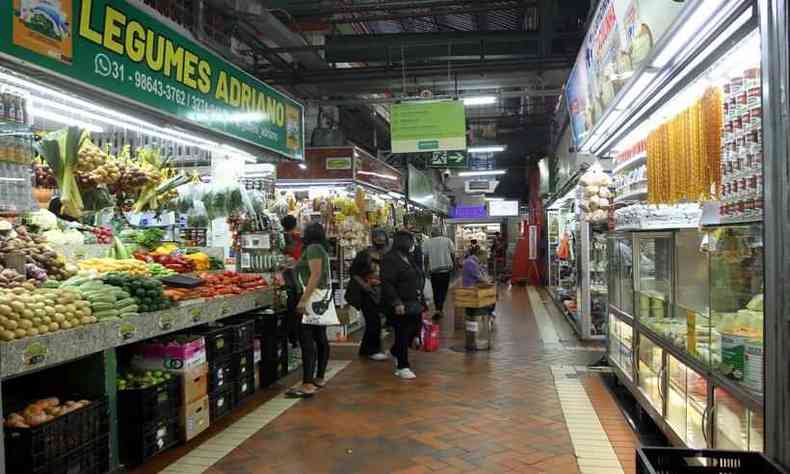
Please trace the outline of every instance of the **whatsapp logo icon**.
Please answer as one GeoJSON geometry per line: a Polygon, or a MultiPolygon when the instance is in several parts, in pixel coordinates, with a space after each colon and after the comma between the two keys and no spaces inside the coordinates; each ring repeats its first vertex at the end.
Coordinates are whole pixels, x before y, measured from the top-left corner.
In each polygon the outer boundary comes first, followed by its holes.
{"type": "Polygon", "coordinates": [[[112,67],[112,63],[110,59],[106,54],[100,53],[95,56],[94,63],[94,67],[95,73],[101,76],[106,77],[111,74],[112,67]]]}

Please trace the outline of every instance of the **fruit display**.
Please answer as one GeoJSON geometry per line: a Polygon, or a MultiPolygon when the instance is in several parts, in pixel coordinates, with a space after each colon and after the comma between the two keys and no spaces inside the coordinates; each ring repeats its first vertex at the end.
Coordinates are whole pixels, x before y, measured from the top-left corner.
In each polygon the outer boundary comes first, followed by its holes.
{"type": "Polygon", "coordinates": [[[195,265],[193,261],[186,257],[177,253],[169,254],[153,253],[149,253],[137,251],[133,254],[135,259],[144,262],[151,263],[151,262],[159,264],[166,268],[178,273],[187,273],[195,271],[195,265]]]}
{"type": "Polygon", "coordinates": [[[71,288],[60,288],[54,289],[44,288],[32,290],[24,288],[15,288],[11,290],[0,290],[0,339],[7,341],[40,335],[93,323],[98,320],[92,315],[91,303],[83,298],[78,290],[71,288]]]}
{"type": "Polygon", "coordinates": [[[34,172],[35,176],[34,181],[36,187],[40,188],[53,189],[57,188],[57,182],[51,168],[45,163],[36,163],[34,166],[34,172]]]}
{"type": "Polygon", "coordinates": [[[103,278],[104,283],[121,288],[127,292],[135,301],[138,307],[138,311],[142,313],[163,310],[171,307],[172,303],[171,299],[165,295],[162,284],[158,279],[127,275],[123,273],[110,273],[103,278]]]}
{"type": "Polygon", "coordinates": [[[10,289],[20,287],[32,290],[38,285],[38,281],[34,279],[29,279],[24,275],[21,274],[14,269],[4,268],[0,264],[0,288],[10,289]]]}
{"type": "Polygon", "coordinates": [[[117,386],[118,390],[124,390],[145,389],[156,386],[171,380],[173,376],[169,373],[164,371],[147,371],[141,373],[127,372],[119,376],[117,382],[117,386]]]}
{"type": "Polygon", "coordinates": [[[78,265],[81,270],[94,270],[100,273],[123,272],[131,275],[144,276],[149,275],[149,269],[145,262],[135,259],[92,258],[80,261],[78,265]]]}
{"type": "Polygon", "coordinates": [[[90,405],[93,402],[86,400],[75,401],[71,400],[61,403],[58,398],[52,397],[33,402],[20,412],[13,412],[7,415],[4,425],[8,428],[30,428],[35,427],[53,420],[56,418],[90,405]]]}
{"type": "Polygon", "coordinates": [[[96,238],[96,244],[111,244],[113,240],[113,236],[112,229],[108,227],[96,227],[91,231],[96,238]]]}
{"type": "Polygon", "coordinates": [[[46,272],[47,279],[64,280],[76,274],[77,269],[70,265],[47,245],[45,237],[37,235],[30,235],[25,226],[18,226],[4,238],[0,238],[0,257],[16,254],[24,255],[25,263],[32,264],[46,272]]]}
{"type": "Polygon", "coordinates": [[[611,195],[610,188],[612,184],[612,178],[598,167],[594,167],[582,176],[579,181],[578,200],[580,207],[584,214],[584,219],[589,222],[596,223],[606,222],[608,218],[608,210],[610,206],[610,199],[611,195]]]}

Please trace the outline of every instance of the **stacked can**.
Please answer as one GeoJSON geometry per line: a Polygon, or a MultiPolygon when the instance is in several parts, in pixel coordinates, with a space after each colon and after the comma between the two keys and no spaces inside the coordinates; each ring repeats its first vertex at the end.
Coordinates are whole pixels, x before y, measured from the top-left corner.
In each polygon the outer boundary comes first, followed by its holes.
{"type": "Polygon", "coordinates": [[[760,219],[763,213],[763,163],[761,77],[760,68],[751,68],[744,71],[742,75],[733,76],[723,88],[724,102],[723,106],[724,128],[721,167],[722,182],[721,187],[722,217],[745,219],[760,219]]]}

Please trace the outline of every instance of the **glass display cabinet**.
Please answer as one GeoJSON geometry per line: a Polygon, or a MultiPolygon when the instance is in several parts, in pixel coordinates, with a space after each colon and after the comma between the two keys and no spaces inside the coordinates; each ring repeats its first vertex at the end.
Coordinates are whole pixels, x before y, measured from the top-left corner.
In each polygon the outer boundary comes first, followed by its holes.
{"type": "Polygon", "coordinates": [[[762,225],[747,224],[658,232],[611,233],[607,240],[608,260],[608,357],[617,374],[673,442],[689,447],[762,451],[764,444],[763,394],[763,256],[762,225]],[[628,354],[634,352],[637,358],[629,372],[628,354]]]}
{"type": "Polygon", "coordinates": [[[672,301],[672,281],[673,233],[636,233],[634,239],[635,279],[634,283],[635,299],[635,312],[641,323],[651,329],[659,335],[670,338],[677,329],[670,312],[672,301]]]}

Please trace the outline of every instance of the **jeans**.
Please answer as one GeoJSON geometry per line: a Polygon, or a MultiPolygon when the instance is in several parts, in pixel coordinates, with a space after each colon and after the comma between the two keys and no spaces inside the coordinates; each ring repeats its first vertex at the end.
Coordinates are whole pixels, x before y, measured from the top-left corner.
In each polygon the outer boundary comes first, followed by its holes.
{"type": "Polygon", "coordinates": [[[422,323],[420,315],[394,315],[391,319],[395,334],[394,343],[391,349],[391,353],[397,358],[397,368],[400,369],[410,368],[408,356],[408,351],[411,344],[418,333],[422,323]]]}
{"type": "Polygon", "coordinates": [[[296,310],[298,302],[301,297],[301,293],[294,292],[289,290],[287,293],[287,313],[286,326],[288,338],[288,341],[291,347],[296,348],[299,344],[301,320],[301,315],[296,310]]]}
{"type": "Polygon", "coordinates": [[[436,310],[441,312],[447,296],[450,279],[450,272],[437,272],[430,275],[436,310]]]}
{"type": "Polygon", "coordinates": [[[328,364],[330,348],[327,336],[327,326],[322,326],[305,324],[301,324],[300,330],[303,368],[303,384],[312,384],[316,378],[322,380],[325,376],[326,369],[328,364]]]}

